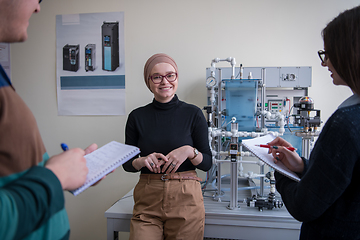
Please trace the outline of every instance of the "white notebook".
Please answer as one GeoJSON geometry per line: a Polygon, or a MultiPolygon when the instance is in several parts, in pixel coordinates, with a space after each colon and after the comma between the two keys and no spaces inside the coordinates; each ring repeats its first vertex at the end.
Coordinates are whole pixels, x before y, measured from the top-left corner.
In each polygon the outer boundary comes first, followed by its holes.
{"type": "Polygon", "coordinates": [[[286,176],[296,181],[300,181],[300,179],[297,174],[288,169],[283,163],[279,161],[275,164],[274,161],[272,154],[268,154],[268,148],[264,148],[256,146],[254,145],[266,144],[270,142],[276,138],[275,136],[271,134],[264,135],[266,136],[250,139],[248,139],[242,140],[242,145],[244,146],[257,157],[261,160],[266,164],[273,168],[277,171],[286,176]]]}
{"type": "Polygon", "coordinates": [[[113,141],[84,156],[87,162],[87,166],[89,170],[85,183],[77,189],[70,192],[76,196],[77,195],[98,181],[103,177],[135,156],[140,153],[140,149],[136,147],[129,145],[124,144],[114,141],[113,141]]]}

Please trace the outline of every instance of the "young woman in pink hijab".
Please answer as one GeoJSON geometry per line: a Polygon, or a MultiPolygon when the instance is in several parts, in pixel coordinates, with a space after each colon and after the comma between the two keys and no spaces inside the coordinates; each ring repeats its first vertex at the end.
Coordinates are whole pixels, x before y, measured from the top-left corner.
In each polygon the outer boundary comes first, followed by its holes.
{"type": "Polygon", "coordinates": [[[144,78],[146,85],[154,95],[153,101],[147,105],[133,110],[129,115],[126,126],[126,143],[141,148],[141,154],[123,165],[124,170],[130,172],[141,172],[140,178],[134,190],[134,200],[135,204],[131,221],[130,240],[159,240],[182,239],[203,240],[205,213],[200,181],[195,170],[197,168],[206,172],[212,167],[212,158],[208,140],[208,131],[207,124],[201,109],[195,106],[179,100],[176,94],[179,82],[179,76],[177,64],[171,57],[165,54],[155,54],[147,60],[144,69],[144,78]]]}

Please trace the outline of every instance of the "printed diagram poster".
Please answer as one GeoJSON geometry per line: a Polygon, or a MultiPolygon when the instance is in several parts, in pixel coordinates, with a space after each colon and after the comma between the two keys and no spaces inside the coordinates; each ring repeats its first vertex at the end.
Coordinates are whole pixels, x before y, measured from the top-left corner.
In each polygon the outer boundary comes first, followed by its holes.
{"type": "Polygon", "coordinates": [[[82,14],[56,15],[56,51],[58,115],[125,115],[125,81],[124,36],[124,12],[112,12],[108,13],[96,13],[82,14]]]}

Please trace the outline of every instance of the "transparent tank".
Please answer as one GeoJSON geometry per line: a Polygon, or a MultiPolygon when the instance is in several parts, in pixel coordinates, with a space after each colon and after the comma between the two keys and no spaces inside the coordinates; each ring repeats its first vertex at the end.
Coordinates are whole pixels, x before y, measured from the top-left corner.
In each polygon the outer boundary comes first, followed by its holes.
{"type": "MultiPolygon", "coordinates": [[[[248,80],[240,79],[226,79],[228,80],[223,80],[225,84],[226,108],[226,113],[227,123],[233,117],[235,117],[238,124],[238,131],[256,131],[256,110],[258,87],[258,81],[261,79],[254,79],[248,80]]],[[[230,130],[230,125],[228,125],[227,130],[230,130]]]]}

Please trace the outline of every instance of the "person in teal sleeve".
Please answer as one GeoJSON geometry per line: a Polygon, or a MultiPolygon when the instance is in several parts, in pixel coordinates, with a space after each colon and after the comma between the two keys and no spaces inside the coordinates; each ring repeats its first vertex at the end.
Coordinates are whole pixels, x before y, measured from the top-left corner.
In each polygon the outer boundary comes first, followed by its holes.
{"type": "MultiPolygon", "coordinates": [[[[43,143],[34,117],[29,109],[16,92],[4,70],[0,64],[0,236],[0,240],[19,239],[39,240],[46,239],[56,240],[69,238],[70,230],[68,219],[64,204],[64,195],[63,190],[73,190],[81,186],[85,181],[88,170],[84,155],[95,150],[98,146],[94,143],[86,149],[75,148],[49,158],[43,143]]],[[[40,0],[0,0],[0,42],[12,43],[25,41],[27,37],[27,29],[31,15],[40,11],[40,0]]]]}

